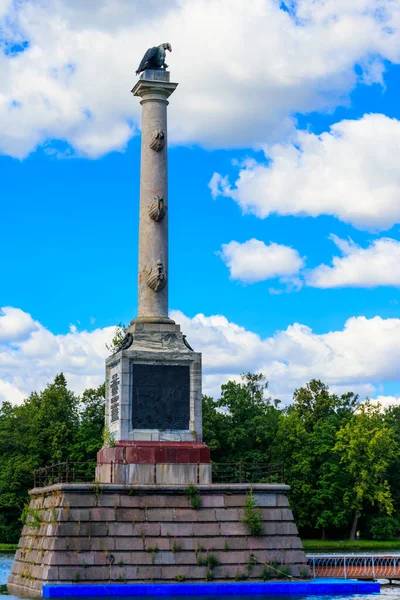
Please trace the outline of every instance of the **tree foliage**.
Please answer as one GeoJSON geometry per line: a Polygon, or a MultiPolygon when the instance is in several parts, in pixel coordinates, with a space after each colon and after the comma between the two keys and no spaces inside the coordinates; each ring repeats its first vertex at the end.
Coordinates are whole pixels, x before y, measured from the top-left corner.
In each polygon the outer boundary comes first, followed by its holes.
{"type": "Polygon", "coordinates": [[[68,460],[82,461],[95,459],[97,450],[102,446],[102,432],[104,425],[104,385],[95,390],[86,390],[81,399],[68,389],[65,377],[61,372],[41,393],[33,393],[21,405],[13,406],[7,401],[0,406],[0,543],[14,542],[18,537],[20,526],[19,518],[23,507],[27,500],[27,490],[33,487],[33,469],[68,460]]]}
{"type": "Polygon", "coordinates": [[[383,512],[389,515],[393,514],[394,508],[390,485],[387,476],[388,468],[397,459],[399,448],[394,433],[386,424],[384,415],[379,404],[374,405],[369,401],[360,405],[358,411],[352,417],[337,433],[337,440],[334,450],[340,454],[340,462],[352,481],[345,491],[343,499],[344,505],[349,507],[354,513],[351,536],[354,540],[358,518],[363,514],[363,510],[366,504],[375,505],[383,512]]]}

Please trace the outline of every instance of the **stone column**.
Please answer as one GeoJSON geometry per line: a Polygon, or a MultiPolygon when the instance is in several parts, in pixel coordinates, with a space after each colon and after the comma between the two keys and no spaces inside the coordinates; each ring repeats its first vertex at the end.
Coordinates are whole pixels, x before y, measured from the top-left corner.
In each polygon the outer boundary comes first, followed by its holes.
{"type": "Polygon", "coordinates": [[[168,171],[167,148],[167,112],[168,98],[176,88],[178,84],[169,81],[169,72],[161,70],[146,70],[132,90],[133,95],[141,97],[142,116],[141,163],[139,242],[138,301],[138,316],[135,322],[149,322],[172,323],[168,316],[168,171]]]}

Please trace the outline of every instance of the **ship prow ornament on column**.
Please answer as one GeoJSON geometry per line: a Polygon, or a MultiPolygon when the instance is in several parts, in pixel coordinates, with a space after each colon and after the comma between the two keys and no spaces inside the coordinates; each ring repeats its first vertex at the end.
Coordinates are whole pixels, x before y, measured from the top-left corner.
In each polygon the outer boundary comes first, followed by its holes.
{"type": "Polygon", "coordinates": [[[193,351],[177,324],[168,317],[168,154],[167,113],[168,99],[179,84],[170,82],[170,73],[162,69],[144,69],[132,92],[134,96],[141,98],[142,122],[140,189],[138,296],[138,317],[131,323],[120,349],[106,361],[106,428],[114,442],[113,446],[100,450],[98,456],[97,479],[102,483],[145,484],[211,484],[210,453],[202,438],[201,354],[193,351]]]}

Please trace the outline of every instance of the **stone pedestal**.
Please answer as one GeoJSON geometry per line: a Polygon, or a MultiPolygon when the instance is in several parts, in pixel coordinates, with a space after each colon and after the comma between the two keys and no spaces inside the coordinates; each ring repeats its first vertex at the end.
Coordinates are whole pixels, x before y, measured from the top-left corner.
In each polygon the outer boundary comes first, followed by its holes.
{"type": "Polygon", "coordinates": [[[201,354],[195,352],[187,345],[178,325],[172,324],[135,322],[129,329],[132,339],[131,346],[113,355],[106,360],[106,425],[115,443],[121,440],[130,441],[178,441],[191,442],[202,441],[201,354]]]}
{"type": "Polygon", "coordinates": [[[102,449],[98,453],[97,457],[96,480],[103,483],[174,485],[203,484],[211,484],[212,476],[210,457],[210,451],[206,444],[197,442],[146,442],[120,442],[115,447],[102,449]]]}
{"type": "MultiPolygon", "coordinates": [[[[43,583],[99,583],[176,582],[183,578],[189,582],[214,581],[263,580],[266,566],[252,563],[251,556],[264,563],[288,569],[297,578],[306,567],[306,559],[287,499],[288,486],[259,484],[252,486],[253,496],[262,514],[263,528],[261,535],[254,538],[243,521],[243,507],[250,485],[225,485],[197,486],[202,505],[195,511],[186,493],[186,488],[181,486],[135,486],[87,484],[62,484],[31,491],[31,515],[23,529],[8,585],[10,593],[31,597],[40,596],[43,583]],[[215,555],[211,569],[207,566],[210,554],[215,555]]],[[[270,578],[275,578],[276,572],[267,568],[270,578]]]]}
{"type": "Polygon", "coordinates": [[[194,352],[187,343],[178,325],[171,323],[139,322],[135,321],[129,329],[132,344],[106,360],[106,427],[114,447],[103,449],[98,456],[97,478],[102,483],[185,484],[192,483],[211,484],[210,454],[206,445],[201,443],[202,430],[201,354],[194,352]]]}

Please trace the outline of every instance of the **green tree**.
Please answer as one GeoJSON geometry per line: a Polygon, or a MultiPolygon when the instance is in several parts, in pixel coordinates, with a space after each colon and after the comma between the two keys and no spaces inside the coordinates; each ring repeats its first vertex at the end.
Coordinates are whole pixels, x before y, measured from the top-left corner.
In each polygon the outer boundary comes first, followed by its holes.
{"type": "Polygon", "coordinates": [[[341,465],[351,478],[351,483],[345,491],[344,496],[344,504],[353,511],[353,520],[349,539],[354,540],[357,528],[358,520],[367,505],[378,506],[381,511],[391,516],[394,509],[390,486],[387,477],[388,469],[398,456],[399,447],[392,430],[385,423],[385,417],[380,405],[368,401],[359,406],[358,410],[351,420],[340,429],[337,434],[337,441],[334,449],[339,455],[341,465]]]}
{"type": "Polygon", "coordinates": [[[69,460],[81,462],[91,460],[96,460],[97,451],[103,446],[103,438],[105,411],[105,385],[104,383],[95,389],[90,388],[84,391],[79,403],[79,423],[71,449],[69,460]]]}
{"type": "Polygon", "coordinates": [[[294,391],[294,403],[285,412],[285,418],[281,419],[276,444],[277,451],[285,464],[286,481],[291,487],[291,498],[295,511],[297,521],[300,526],[320,529],[324,539],[327,527],[337,528],[346,524],[349,517],[349,511],[343,505],[343,495],[350,478],[340,468],[338,459],[333,452],[336,441],[336,434],[340,427],[351,418],[358,402],[357,396],[350,392],[340,396],[330,393],[328,387],[319,380],[312,380],[304,386],[294,391]]]}
{"type": "Polygon", "coordinates": [[[41,393],[33,393],[20,406],[13,406],[5,401],[0,407],[0,542],[12,542],[17,541],[21,524],[19,519],[22,509],[28,498],[28,490],[33,487],[33,469],[68,460],[84,461],[95,458],[96,452],[102,445],[102,432],[104,425],[104,386],[100,386],[97,390],[86,390],[81,399],[68,389],[65,377],[61,372],[41,393]]]}
{"type": "Polygon", "coordinates": [[[221,386],[221,398],[214,403],[208,396],[203,399],[204,439],[213,451],[213,459],[217,462],[270,462],[272,454],[272,446],[276,433],[281,412],[277,408],[277,401],[273,401],[264,395],[268,385],[263,374],[246,374],[242,375],[242,382],[229,381],[221,386]]]}
{"type": "Polygon", "coordinates": [[[105,343],[106,349],[111,353],[109,354],[114,354],[117,350],[124,338],[127,332],[127,328],[125,324],[119,323],[115,328],[113,337],[110,343],[105,343]]]}

